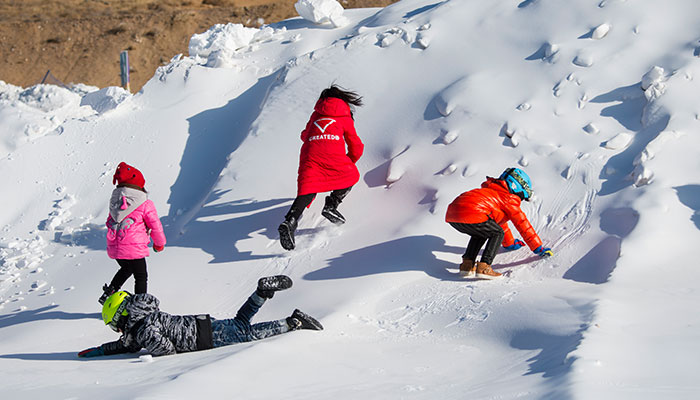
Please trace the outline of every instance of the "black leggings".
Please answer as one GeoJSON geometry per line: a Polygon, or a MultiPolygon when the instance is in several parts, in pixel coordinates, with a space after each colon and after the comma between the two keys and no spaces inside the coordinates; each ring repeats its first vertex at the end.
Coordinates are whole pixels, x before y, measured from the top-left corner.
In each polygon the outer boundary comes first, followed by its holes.
{"type": "Polygon", "coordinates": [[[463,258],[475,261],[480,250],[486,242],[486,246],[481,257],[481,261],[491,266],[499,247],[503,240],[504,231],[493,219],[489,219],[482,223],[471,224],[457,223],[449,222],[450,225],[460,232],[471,236],[465,252],[463,258]]]}
{"type": "MultiPolygon", "coordinates": [[[[292,217],[299,220],[305,208],[309,206],[314,199],[317,193],[311,193],[296,197],[284,219],[292,217]]],[[[330,205],[334,208],[336,208],[348,194],[352,187],[332,191],[326,199],[326,205],[330,205]]]]}
{"type": "Polygon", "coordinates": [[[147,293],[147,277],[148,279],[147,268],[145,258],[140,259],[132,259],[134,260],[120,259],[116,260],[120,267],[120,268],[114,276],[110,284],[115,290],[120,289],[127,279],[133,274],[135,281],[135,294],[147,293]]]}

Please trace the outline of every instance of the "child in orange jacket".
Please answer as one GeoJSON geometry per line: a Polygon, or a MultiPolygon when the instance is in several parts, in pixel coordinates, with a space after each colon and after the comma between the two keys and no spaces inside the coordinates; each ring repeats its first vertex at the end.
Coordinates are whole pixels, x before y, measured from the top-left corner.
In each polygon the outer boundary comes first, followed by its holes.
{"type": "Polygon", "coordinates": [[[491,267],[500,243],[508,250],[515,250],[527,244],[534,253],[544,257],[553,255],[551,249],[543,246],[541,240],[520,208],[522,200],[529,201],[532,194],[530,177],[519,168],[507,168],[498,179],[489,177],[479,188],[462,193],[448,207],[445,220],[458,231],[471,236],[460,266],[460,275],[489,279],[499,278],[503,275],[494,271],[491,267]],[[511,220],[526,242],[514,238],[506,223],[511,220]],[[475,262],[477,255],[486,243],[480,262],[475,262]]]}

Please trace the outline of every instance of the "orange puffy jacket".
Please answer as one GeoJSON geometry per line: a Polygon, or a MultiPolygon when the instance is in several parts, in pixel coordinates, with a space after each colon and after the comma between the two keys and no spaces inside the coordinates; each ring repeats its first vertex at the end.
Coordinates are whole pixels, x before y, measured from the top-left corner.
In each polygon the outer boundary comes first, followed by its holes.
{"type": "Polygon", "coordinates": [[[482,223],[490,218],[499,224],[505,233],[502,246],[511,246],[514,242],[514,238],[506,222],[511,220],[531,250],[534,250],[543,244],[541,240],[520,208],[521,200],[518,196],[510,193],[504,181],[488,177],[486,182],[482,183],[481,188],[468,191],[463,193],[454,200],[448,207],[445,222],[471,224],[482,223]]]}

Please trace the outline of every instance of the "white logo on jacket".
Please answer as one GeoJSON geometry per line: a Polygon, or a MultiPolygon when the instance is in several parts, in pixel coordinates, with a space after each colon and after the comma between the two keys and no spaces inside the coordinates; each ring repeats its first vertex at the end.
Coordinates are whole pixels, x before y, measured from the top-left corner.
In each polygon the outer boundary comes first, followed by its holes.
{"type": "Polygon", "coordinates": [[[321,135],[317,135],[311,136],[308,139],[309,143],[310,141],[321,140],[334,140],[338,141],[340,140],[340,136],[336,135],[325,134],[321,135]]]}
{"type": "Polygon", "coordinates": [[[325,130],[332,124],[336,122],[337,121],[331,118],[320,118],[314,122],[314,125],[322,132],[320,133],[325,133],[325,130]],[[323,126],[320,125],[323,124],[323,126]]]}

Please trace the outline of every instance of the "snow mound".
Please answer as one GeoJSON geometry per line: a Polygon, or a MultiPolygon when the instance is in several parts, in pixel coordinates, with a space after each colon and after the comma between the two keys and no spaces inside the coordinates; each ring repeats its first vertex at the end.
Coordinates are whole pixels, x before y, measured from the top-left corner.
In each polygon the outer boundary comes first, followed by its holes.
{"type": "Polygon", "coordinates": [[[299,15],[304,19],[312,22],[316,24],[321,24],[329,22],[335,27],[339,27],[347,25],[349,21],[343,14],[344,12],[342,5],[335,0],[299,0],[294,6],[299,15]]]}
{"type": "Polygon", "coordinates": [[[89,106],[99,114],[115,109],[119,105],[131,97],[131,93],[120,87],[113,87],[115,86],[101,89],[97,91],[86,94],[81,100],[80,105],[83,106],[89,106]]]}
{"type": "Polygon", "coordinates": [[[0,153],[11,152],[23,144],[45,136],[53,132],[58,133],[62,132],[62,124],[68,120],[84,117],[93,113],[92,109],[80,105],[83,93],[90,91],[94,88],[83,84],[75,90],[53,85],[39,84],[26,89],[0,82],[0,118],[3,122],[3,127],[9,134],[0,141],[0,153]]]}
{"type": "Polygon", "coordinates": [[[469,96],[469,82],[467,77],[463,77],[442,90],[435,99],[435,105],[440,114],[448,117],[461,102],[463,97],[469,96]]]}
{"type": "Polygon", "coordinates": [[[267,26],[265,26],[259,29],[246,27],[241,24],[228,23],[215,25],[206,32],[192,36],[189,43],[189,51],[190,57],[207,59],[205,66],[216,68],[230,68],[235,65],[234,58],[239,53],[253,45],[278,38],[286,29],[277,30],[267,26]]]}
{"type": "Polygon", "coordinates": [[[55,111],[64,108],[69,108],[74,107],[80,103],[81,96],[68,89],[58,86],[53,85],[39,84],[26,89],[22,91],[18,94],[17,101],[42,111],[47,112],[55,111]]]}

